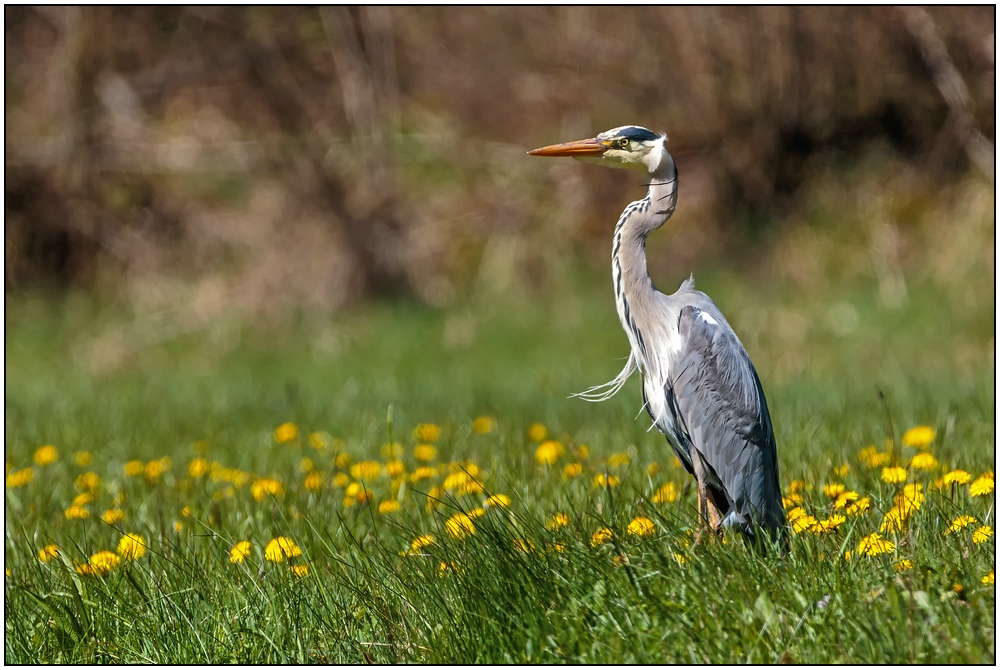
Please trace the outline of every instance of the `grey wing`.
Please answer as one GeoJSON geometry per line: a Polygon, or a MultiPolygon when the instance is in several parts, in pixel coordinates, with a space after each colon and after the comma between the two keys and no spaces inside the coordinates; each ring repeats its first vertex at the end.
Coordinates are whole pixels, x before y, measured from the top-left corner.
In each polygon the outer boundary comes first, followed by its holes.
{"type": "Polygon", "coordinates": [[[688,305],[681,309],[678,325],[683,344],[670,376],[668,394],[680,428],[687,438],[691,449],[697,449],[710,470],[710,483],[722,488],[728,503],[729,515],[723,522],[737,525],[747,530],[748,522],[771,529],[783,527],[785,519],[781,499],[775,439],[765,398],[759,379],[746,351],[727,323],[696,307],[688,305]]]}

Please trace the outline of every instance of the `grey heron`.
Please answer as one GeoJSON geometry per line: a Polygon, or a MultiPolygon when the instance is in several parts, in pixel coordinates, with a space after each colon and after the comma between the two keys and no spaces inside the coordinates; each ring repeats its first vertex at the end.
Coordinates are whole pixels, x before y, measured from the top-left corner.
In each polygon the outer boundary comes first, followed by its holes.
{"type": "Polygon", "coordinates": [[[633,125],[614,128],[589,139],[548,146],[527,152],[535,156],[568,156],[611,167],[639,169],[650,177],[647,196],[626,206],[615,227],[612,248],[612,271],[617,311],[632,349],[624,368],[612,381],[576,395],[590,401],[604,401],[619,391],[635,370],[641,374],[644,406],[656,427],[664,434],[682,465],[697,481],[699,515],[713,531],[732,526],[751,539],[762,539],[757,530],[763,528],[771,541],[785,541],[785,521],[779,481],[775,438],[763,389],[749,355],[719,309],[707,295],[695,289],[692,277],[682,282],[676,292],[668,296],[656,290],[648,272],[645,250],[647,236],[666,222],[675,210],[678,193],[678,172],[663,135],[633,125]]]}

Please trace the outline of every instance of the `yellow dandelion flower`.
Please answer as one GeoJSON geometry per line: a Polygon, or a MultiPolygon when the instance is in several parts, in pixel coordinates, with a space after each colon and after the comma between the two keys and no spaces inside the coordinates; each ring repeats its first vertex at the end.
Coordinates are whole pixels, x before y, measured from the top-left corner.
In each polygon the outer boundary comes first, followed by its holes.
{"type": "Polygon", "coordinates": [[[806,490],[806,483],[802,480],[794,480],[788,484],[788,490],[790,493],[794,493],[806,490]]]}
{"type": "Polygon", "coordinates": [[[452,463],[450,467],[455,470],[462,470],[468,473],[469,477],[474,478],[478,477],[480,474],[480,469],[476,464],[468,461],[460,463],[452,463]]]}
{"type": "Polygon", "coordinates": [[[72,506],[83,506],[87,505],[93,501],[93,494],[85,492],[76,496],[73,501],[72,506]]]}
{"type": "Polygon", "coordinates": [[[988,495],[994,491],[994,476],[992,472],[989,472],[976,479],[970,486],[970,495],[974,497],[984,496],[988,495]]]}
{"type": "Polygon", "coordinates": [[[375,495],[373,491],[368,490],[364,490],[356,493],[355,499],[357,503],[362,504],[366,502],[371,502],[375,500],[375,495]]]}
{"type": "Polygon", "coordinates": [[[427,497],[426,510],[430,511],[441,504],[441,500],[445,493],[444,487],[435,486],[428,492],[427,497]]]}
{"type": "Polygon", "coordinates": [[[870,470],[881,466],[888,462],[889,458],[888,454],[883,453],[879,453],[874,445],[870,445],[859,452],[858,456],[860,461],[864,463],[870,470]]]}
{"type": "Polygon", "coordinates": [[[547,551],[557,553],[565,553],[566,549],[565,545],[560,543],[550,543],[546,545],[547,551]]]}
{"type": "Polygon", "coordinates": [[[92,555],[88,562],[88,570],[85,574],[98,575],[104,575],[118,567],[121,560],[119,556],[112,552],[106,550],[102,550],[92,555]]]}
{"type": "Polygon", "coordinates": [[[495,421],[492,417],[483,415],[476,418],[473,422],[472,428],[475,433],[480,434],[485,434],[491,432],[495,427],[495,421]]]}
{"type": "Polygon", "coordinates": [[[299,431],[295,423],[286,422],[278,426],[274,431],[274,439],[277,443],[282,444],[288,443],[293,441],[298,437],[299,431]]]}
{"type": "Polygon", "coordinates": [[[620,479],[616,476],[605,473],[599,473],[594,479],[594,487],[612,487],[616,486],[620,483],[620,479]]]}
{"type": "Polygon", "coordinates": [[[396,478],[405,474],[405,464],[400,460],[391,460],[386,463],[385,469],[385,473],[392,478],[396,478]]]}
{"type": "Polygon", "coordinates": [[[76,465],[80,467],[89,467],[92,461],[92,457],[90,453],[86,451],[79,452],[75,452],[73,458],[76,465]]]}
{"type": "Polygon", "coordinates": [[[251,486],[251,495],[256,501],[260,502],[269,496],[279,496],[283,495],[285,490],[283,485],[277,480],[270,478],[258,478],[251,486]]]}
{"type": "Polygon", "coordinates": [[[141,473],[147,477],[145,478],[151,481],[163,474],[164,470],[170,469],[165,467],[166,461],[162,459],[156,461],[151,461],[144,466],[141,473]]]}
{"type": "Polygon", "coordinates": [[[39,551],[38,556],[39,561],[43,562],[43,563],[53,559],[61,552],[60,548],[54,544],[48,544],[39,551]]]}
{"type": "Polygon", "coordinates": [[[844,552],[844,560],[848,562],[851,561],[852,557],[852,552],[849,550],[844,552]]]}
{"type": "Polygon", "coordinates": [[[802,517],[807,515],[806,511],[800,507],[795,507],[787,511],[786,516],[786,521],[789,523],[793,523],[798,519],[802,517]]]}
{"type": "Polygon", "coordinates": [[[199,457],[190,461],[188,465],[188,473],[191,478],[200,478],[209,472],[209,463],[207,459],[199,457]]]}
{"type": "Polygon", "coordinates": [[[513,539],[513,546],[519,551],[523,553],[528,553],[534,550],[534,545],[530,542],[519,538],[513,539]]]}
{"type": "Polygon", "coordinates": [[[527,433],[530,440],[534,442],[540,442],[545,439],[548,434],[548,431],[545,425],[537,422],[535,422],[529,426],[527,433]]]}
{"type": "Polygon", "coordinates": [[[413,431],[413,437],[416,442],[434,442],[438,440],[440,435],[440,428],[438,425],[431,423],[423,423],[416,426],[413,431]]]}
{"type": "Polygon", "coordinates": [[[472,519],[467,514],[459,512],[453,515],[445,524],[445,528],[450,537],[457,539],[461,539],[467,536],[475,533],[475,527],[472,519]]]}
{"type": "Polygon", "coordinates": [[[415,482],[430,478],[436,475],[436,470],[431,467],[423,466],[417,468],[410,476],[410,481],[415,482]]]}
{"type": "Polygon", "coordinates": [[[868,468],[873,469],[882,466],[889,462],[889,454],[885,453],[877,453],[870,458],[868,462],[868,468]]]}
{"type": "Polygon", "coordinates": [[[377,510],[379,514],[386,514],[393,513],[399,511],[400,507],[400,503],[396,500],[387,500],[380,503],[377,510]]]}
{"type": "Polygon", "coordinates": [[[589,449],[586,444],[581,444],[576,448],[575,453],[579,460],[587,460],[589,457],[589,449]]]}
{"type": "Polygon", "coordinates": [[[581,463],[572,463],[565,466],[562,473],[564,478],[573,478],[579,476],[583,471],[583,467],[581,463]]]}
{"type": "Polygon", "coordinates": [[[437,449],[433,445],[427,444],[418,444],[413,451],[414,458],[419,461],[426,462],[434,460],[437,456],[437,449]]]}
{"type": "Polygon", "coordinates": [[[971,481],[972,477],[968,472],[960,469],[956,469],[944,475],[942,479],[944,485],[950,485],[954,484],[963,485],[971,481]]]}
{"type": "Polygon", "coordinates": [[[660,465],[656,462],[651,462],[647,467],[646,472],[649,477],[655,477],[659,473],[661,469],[660,465]]]}
{"type": "Polygon", "coordinates": [[[782,496],[782,502],[783,508],[787,509],[801,504],[804,499],[802,495],[797,493],[791,493],[787,496],[782,496]]]}
{"type": "Polygon", "coordinates": [[[910,514],[906,509],[897,505],[892,507],[885,515],[880,525],[879,530],[881,532],[902,530],[910,514]]]}
{"type": "Polygon", "coordinates": [[[981,544],[987,542],[993,534],[992,529],[988,526],[982,526],[974,532],[972,539],[975,544],[981,544]]]}
{"type": "Polygon", "coordinates": [[[936,434],[935,429],[929,426],[924,425],[911,428],[904,433],[901,440],[902,444],[909,447],[918,448],[922,448],[926,447],[934,441],[936,434]]]}
{"type": "Polygon", "coordinates": [[[44,445],[37,449],[34,454],[34,462],[40,466],[47,466],[57,461],[59,456],[56,448],[52,445],[44,445]]]}
{"type": "Polygon", "coordinates": [[[568,525],[569,521],[568,516],[563,513],[558,513],[550,518],[546,524],[547,531],[556,531],[568,525]]]}
{"type": "Polygon", "coordinates": [[[860,496],[857,492],[851,491],[844,491],[837,496],[834,502],[835,509],[842,509],[848,506],[848,504],[852,503],[858,500],[860,496]]]}
{"type": "Polygon", "coordinates": [[[857,553],[870,556],[875,556],[884,553],[895,551],[895,545],[884,539],[877,533],[873,533],[861,539],[857,548],[857,553]]]}
{"type": "Polygon", "coordinates": [[[925,452],[921,452],[914,456],[909,463],[909,467],[913,470],[923,470],[927,471],[936,469],[938,465],[938,461],[932,454],[925,452]]]}
{"type": "Polygon", "coordinates": [[[648,518],[640,516],[633,519],[629,524],[627,528],[627,532],[632,535],[643,537],[650,537],[655,534],[656,528],[654,522],[648,518]]]}
{"type": "Polygon", "coordinates": [[[473,494],[479,494],[484,492],[484,487],[482,483],[471,479],[458,488],[458,493],[462,495],[473,494]]]}
{"type": "Polygon", "coordinates": [[[819,521],[808,528],[809,532],[816,534],[821,534],[828,533],[835,530],[846,521],[846,517],[839,514],[832,514],[829,518],[819,521]]]}
{"type": "Polygon", "coordinates": [[[850,472],[850,465],[847,463],[845,463],[840,466],[833,468],[833,475],[843,478],[850,472]]]}
{"type": "Polygon", "coordinates": [[[373,480],[381,476],[383,469],[382,465],[378,461],[362,461],[350,466],[350,470],[351,476],[358,480],[373,480]]]}
{"type": "Polygon", "coordinates": [[[279,536],[271,540],[265,548],[265,559],[270,562],[280,563],[284,561],[286,557],[296,557],[302,555],[302,551],[294,541],[286,537],[279,536]]]}
{"type": "Polygon", "coordinates": [[[964,587],[959,583],[954,583],[952,589],[953,591],[961,597],[964,591],[964,587]]]}
{"type": "Polygon", "coordinates": [[[168,470],[172,467],[172,463],[168,456],[160,459],[148,462],[145,466],[143,472],[146,479],[152,481],[160,477],[162,473],[168,470]]]}
{"type": "Polygon", "coordinates": [[[671,553],[674,560],[678,562],[678,564],[682,566],[686,564],[688,560],[685,556],[679,553],[671,553]]]}
{"type": "Polygon", "coordinates": [[[121,509],[114,508],[103,511],[101,518],[105,523],[110,524],[118,523],[124,519],[124,514],[121,509]]]}
{"type": "Polygon", "coordinates": [[[629,464],[630,460],[630,456],[626,453],[614,453],[608,457],[607,461],[609,467],[621,467],[629,464]]]}
{"type": "Polygon", "coordinates": [[[184,525],[181,521],[175,521],[174,524],[174,529],[175,533],[180,533],[182,529],[183,531],[184,525]]]}
{"type": "Polygon", "coordinates": [[[96,491],[101,483],[100,477],[98,477],[96,472],[85,472],[76,478],[76,488],[82,491],[96,491]]]}
{"type": "Polygon", "coordinates": [[[311,458],[307,457],[300,458],[299,470],[304,473],[310,473],[314,468],[314,464],[311,458]]]}
{"type": "Polygon", "coordinates": [[[590,544],[591,547],[595,547],[605,543],[612,538],[612,529],[604,527],[599,529],[593,533],[590,544]]]}
{"type": "Polygon", "coordinates": [[[310,446],[316,450],[321,451],[329,447],[332,441],[329,435],[321,432],[312,432],[309,436],[308,441],[310,446]]]}
{"type": "Polygon", "coordinates": [[[230,563],[242,563],[252,552],[252,544],[248,541],[244,540],[237,543],[230,549],[229,556],[230,563]]]}
{"type": "Polygon", "coordinates": [[[994,571],[992,570],[981,579],[981,583],[986,586],[994,585],[994,571]]]}
{"type": "Polygon", "coordinates": [[[848,505],[845,510],[849,516],[859,516],[867,512],[870,508],[871,503],[869,497],[864,497],[854,503],[848,505]]]}
{"type": "Polygon", "coordinates": [[[835,499],[847,489],[843,483],[831,483],[824,485],[823,490],[824,494],[831,499],[835,499]]]}
{"type": "Polygon", "coordinates": [[[139,534],[130,533],[123,536],[120,540],[117,549],[117,553],[123,558],[127,560],[136,560],[142,557],[146,552],[146,542],[139,534]]]}
{"type": "Polygon", "coordinates": [[[549,440],[542,443],[537,449],[535,455],[535,460],[540,464],[553,464],[564,452],[564,448],[562,444],[557,441],[549,440]]]}
{"type": "Polygon", "coordinates": [[[352,464],[352,458],[350,454],[341,452],[342,453],[338,453],[334,459],[334,463],[335,467],[340,469],[347,468],[352,464]]]}
{"type": "Polygon", "coordinates": [[[134,477],[142,473],[144,469],[144,464],[138,460],[133,460],[128,462],[124,466],[124,471],[127,477],[134,477]]]}
{"type": "Polygon", "coordinates": [[[501,494],[496,494],[490,496],[484,503],[487,507],[502,508],[510,508],[511,500],[507,495],[501,494]]]}
{"type": "Polygon", "coordinates": [[[309,572],[308,564],[300,564],[298,565],[294,565],[290,567],[292,574],[299,578],[307,576],[309,572]]]}
{"type": "Polygon", "coordinates": [[[85,507],[74,505],[67,508],[64,512],[65,519],[86,519],[90,517],[90,513],[85,507]]]}
{"type": "Polygon", "coordinates": [[[672,482],[668,482],[657,489],[652,498],[652,501],[657,504],[672,503],[676,501],[679,493],[676,485],[672,482]]]}
{"type": "Polygon", "coordinates": [[[918,483],[912,483],[905,486],[902,493],[896,495],[894,501],[896,506],[900,508],[908,515],[920,509],[925,497],[922,492],[922,484],[918,483]]]}
{"type": "Polygon", "coordinates": [[[892,564],[894,569],[897,573],[907,570],[912,569],[913,565],[909,559],[903,559],[892,564]]]}
{"type": "Polygon", "coordinates": [[[468,473],[464,471],[460,471],[451,474],[444,479],[443,486],[448,491],[459,489],[463,487],[470,481],[470,477],[468,473]]]}
{"type": "Polygon", "coordinates": [[[8,473],[6,477],[6,488],[18,488],[26,485],[33,480],[34,473],[32,468],[28,467],[20,470],[13,470],[8,473]]]}
{"type": "Polygon", "coordinates": [[[813,515],[804,514],[797,517],[792,523],[793,532],[797,534],[804,532],[810,529],[819,522],[813,515]]]}
{"type": "Polygon", "coordinates": [[[406,555],[412,555],[419,554],[423,548],[435,543],[435,538],[431,535],[421,535],[412,540],[408,551],[402,553],[406,555]]]}
{"type": "Polygon", "coordinates": [[[349,485],[349,478],[347,474],[342,472],[336,474],[333,478],[332,483],[334,487],[339,488],[343,488],[349,485]]]}
{"type": "Polygon", "coordinates": [[[479,518],[485,514],[485,509],[480,507],[470,509],[467,513],[468,516],[473,519],[479,518]]]}
{"type": "Polygon", "coordinates": [[[318,471],[312,471],[305,477],[304,486],[307,490],[314,492],[319,491],[322,487],[324,478],[322,473],[318,471]]]}
{"type": "Polygon", "coordinates": [[[886,467],[882,469],[881,478],[885,483],[895,484],[904,482],[907,477],[907,473],[905,469],[900,467],[886,467]]]}
{"type": "Polygon", "coordinates": [[[441,562],[439,566],[438,572],[438,576],[442,577],[450,570],[452,573],[461,575],[465,573],[458,564],[454,562],[447,563],[441,562]]]}
{"type": "Polygon", "coordinates": [[[977,522],[975,517],[967,515],[960,515],[954,519],[949,528],[945,532],[945,534],[950,534],[958,531],[972,524],[977,522]]]}

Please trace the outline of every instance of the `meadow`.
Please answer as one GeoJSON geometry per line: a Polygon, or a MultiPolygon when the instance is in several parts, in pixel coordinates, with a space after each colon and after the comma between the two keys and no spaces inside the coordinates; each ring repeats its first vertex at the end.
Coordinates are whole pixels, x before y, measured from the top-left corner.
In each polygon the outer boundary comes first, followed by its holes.
{"type": "MultiPolygon", "coordinates": [[[[613,377],[627,351],[606,277],[590,271],[529,299],[473,296],[444,311],[397,303],[368,304],[325,319],[303,315],[274,324],[219,320],[203,331],[140,347],[111,364],[100,345],[127,308],[83,293],[22,293],[7,300],[5,424],[5,662],[10,663],[668,663],[992,663],[995,659],[994,417],[993,298],[988,287],[971,295],[907,270],[907,300],[887,307],[873,276],[814,287],[717,266],[698,270],[699,287],[715,297],[756,360],[774,419],[790,538],[788,556],[754,554],[737,535],[691,543],[697,524],[692,483],[642,412],[637,380],[608,402],[594,406],[566,396],[613,377]]],[[[658,282],[671,291],[681,275],[658,282]]]]}

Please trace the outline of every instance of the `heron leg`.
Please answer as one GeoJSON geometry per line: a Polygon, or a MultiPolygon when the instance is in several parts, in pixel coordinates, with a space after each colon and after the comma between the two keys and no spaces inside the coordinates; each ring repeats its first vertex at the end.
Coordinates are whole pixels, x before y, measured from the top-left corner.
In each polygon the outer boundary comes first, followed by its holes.
{"type": "Polygon", "coordinates": [[[701,527],[696,536],[695,545],[700,540],[701,536],[706,529],[710,530],[713,534],[718,532],[721,527],[721,518],[718,508],[708,490],[706,479],[706,469],[700,455],[696,449],[692,449],[691,453],[697,487],[698,503],[698,512],[701,527]]]}
{"type": "Polygon", "coordinates": [[[708,527],[714,532],[718,532],[721,528],[722,519],[718,509],[711,495],[708,495],[706,486],[704,491],[707,513],[708,527]]]}

